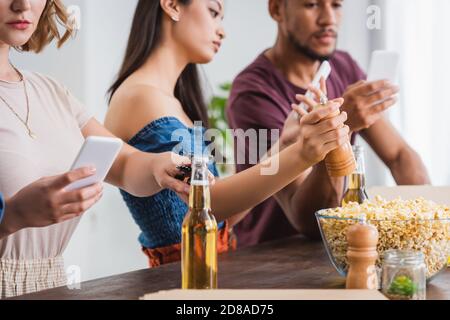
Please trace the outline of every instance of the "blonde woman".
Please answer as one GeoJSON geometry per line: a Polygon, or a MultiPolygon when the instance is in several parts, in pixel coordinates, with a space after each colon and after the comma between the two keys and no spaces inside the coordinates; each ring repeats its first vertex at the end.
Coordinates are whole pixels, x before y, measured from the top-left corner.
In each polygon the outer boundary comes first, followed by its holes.
{"type": "MultiPolygon", "coordinates": [[[[26,51],[40,52],[53,38],[57,38],[59,47],[73,32],[67,22],[66,10],[60,0],[0,0],[0,193],[6,198],[4,215],[0,225],[0,297],[10,297],[64,285],[66,281],[62,255],[79,221],[79,216],[97,202],[102,194],[102,186],[98,184],[71,192],[65,191],[65,185],[93,174],[96,168],[88,168],[67,172],[85,138],[92,135],[103,136],[113,136],[93,118],[66,88],[46,76],[31,72],[24,72],[10,64],[9,55],[11,48],[26,51]],[[58,32],[57,19],[67,30],[62,37],[58,32]]],[[[172,177],[180,172],[175,167],[187,159],[167,153],[157,155],[141,152],[125,144],[107,177],[107,182],[124,189],[136,196],[149,196],[165,188],[169,188],[181,194],[188,192],[188,186],[172,177]]]]}

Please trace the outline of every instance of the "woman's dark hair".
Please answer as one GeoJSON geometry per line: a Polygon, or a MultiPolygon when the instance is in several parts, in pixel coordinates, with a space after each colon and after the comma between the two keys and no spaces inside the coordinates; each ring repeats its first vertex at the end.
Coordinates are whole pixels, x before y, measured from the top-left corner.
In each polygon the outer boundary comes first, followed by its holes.
{"type": "MultiPolygon", "coordinates": [[[[108,91],[110,100],[119,87],[128,77],[142,66],[158,45],[160,41],[163,11],[158,0],[139,0],[136,9],[132,24],[131,30],[124,60],[116,80],[108,91]]],[[[202,121],[205,127],[209,126],[207,111],[201,87],[200,78],[197,65],[193,64],[189,64],[183,71],[178,80],[175,89],[175,97],[180,101],[183,108],[186,113],[192,121],[202,121]]],[[[178,0],[182,5],[189,5],[192,0],[178,0]]]]}

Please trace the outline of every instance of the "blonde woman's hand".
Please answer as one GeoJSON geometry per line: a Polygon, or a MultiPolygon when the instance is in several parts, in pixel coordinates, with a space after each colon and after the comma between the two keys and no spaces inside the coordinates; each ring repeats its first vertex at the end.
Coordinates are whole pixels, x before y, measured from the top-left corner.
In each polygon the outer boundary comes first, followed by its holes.
{"type": "Polygon", "coordinates": [[[103,193],[103,187],[100,183],[76,190],[68,191],[65,188],[73,182],[86,178],[95,174],[95,168],[81,168],[64,174],[51,177],[42,178],[31,184],[23,188],[12,197],[6,200],[4,221],[8,226],[12,233],[24,228],[41,227],[45,227],[54,224],[63,222],[81,215],[99,201],[103,193]]]}

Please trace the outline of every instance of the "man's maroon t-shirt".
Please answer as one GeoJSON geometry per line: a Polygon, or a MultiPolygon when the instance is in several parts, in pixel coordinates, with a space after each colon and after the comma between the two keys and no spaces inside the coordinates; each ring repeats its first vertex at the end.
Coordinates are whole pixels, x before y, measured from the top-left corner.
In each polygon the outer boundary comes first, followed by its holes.
{"type": "MultiPolygon", "coordinates": [[[[245,130],[252,129],[277,129],[282,130],[287,117],[292,110],[290,105],[295,102],[295,94],[305,94],[305,90],[290,83],[263,53],[251,64],[237,76],[233,83],[232,89],[227,108],[227,115],[230,127],[234,129],[241,129],[245,130]]],[[[246,246],[290,236],[297,234],[273,196],[253,209],[235,228],[239,246],[246,246]]],[[[347,52],[336,51],[329,61],[332,67],[332,71],[327,81],[328,98],[333,99],[342,96],[348,86],[360,80],[365,79],[364,73],[347,52]]],[[[237,164],[237,172],[243,171],[255,164],[237,164]]],[[[269,149],[274,141],[270,141],[270,134],[268,134],[269,140],[267,144],[269,149]]],[[[245,154],[248,155],[248,139],[246,139],[245,154]]],[[[238,152],[245,152],[242,150],[234,150],[238,152]]]]}

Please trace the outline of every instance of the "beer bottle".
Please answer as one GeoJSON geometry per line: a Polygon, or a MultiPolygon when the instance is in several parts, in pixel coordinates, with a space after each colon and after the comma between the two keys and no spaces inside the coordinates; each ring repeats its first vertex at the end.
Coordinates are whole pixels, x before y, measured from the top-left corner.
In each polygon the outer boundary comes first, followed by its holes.
{"type": "Polygon", "coordinates": [[[192,163],[192,173],[189,200],[189,210],[184,220],[182,227],[182,289],[213,289],[217,288],[217,245],[218,229],[215,217],[211,214],[210,196],[207,164],[209,160],[208,157],[194,157],[192,163]]]}
{"type": "Polygon", "coordinates": [[[365,188],[365,175],[364,154],[364,150],[362,146],[353,145],[353,151],[356,161],[356,168],[348,177],[348,189],[346,192],[342,201],[342,207],[351,202],[356,202],[362,204],[368,197],[365,188]]]}

